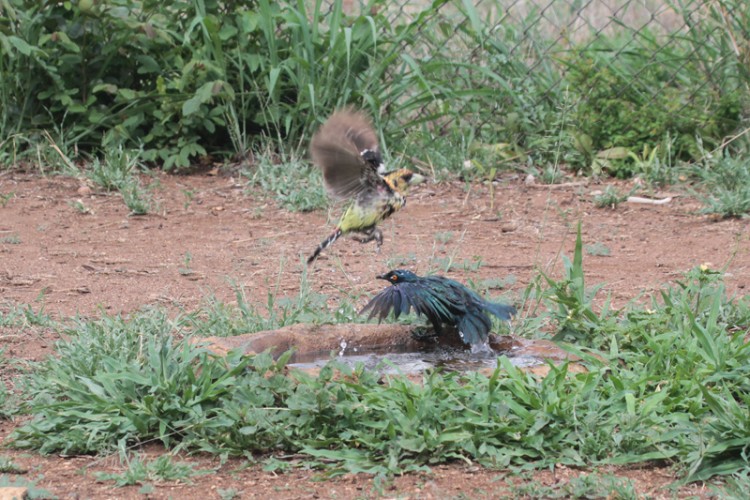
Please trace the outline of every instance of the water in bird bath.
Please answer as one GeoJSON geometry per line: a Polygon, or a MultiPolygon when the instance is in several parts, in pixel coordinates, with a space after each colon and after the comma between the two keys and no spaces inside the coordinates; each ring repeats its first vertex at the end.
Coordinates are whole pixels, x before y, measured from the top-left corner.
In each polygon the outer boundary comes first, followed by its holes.
{"type": "MultiPolygon", "coordinates": [[[[304,369],[319,369],[334,359],[339,362],[352,367],[362,362],[367,369],[389,374],[416,374],[431,368],[439,367],[451,371],[473,371],[496,367],[498,355],[509,354],[496,352],[487,347],[483,349],[472,349],[436,344],[426,343],[415,350],[412,346],[405,345],[382,348],[360,348],[347,346],[343,341],[338,352],[297,354],[292,357],[290,367],[304,369]]],[[[530,367],[545,363],[542,359],[534,356],[514,356],[508,358],[512,364],[519,367],[530,367]]]]}

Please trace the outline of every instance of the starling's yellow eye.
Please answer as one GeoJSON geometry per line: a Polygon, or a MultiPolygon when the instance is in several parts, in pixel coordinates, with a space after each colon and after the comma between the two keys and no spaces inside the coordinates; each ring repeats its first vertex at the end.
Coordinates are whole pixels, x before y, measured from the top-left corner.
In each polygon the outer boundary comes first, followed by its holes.
{"type": "Polygon", "coordinates": [[[398,280],[398,276],[396,275],[392,275],[391,278],[391,280],[395,282],[396,281],[398,280]]]}

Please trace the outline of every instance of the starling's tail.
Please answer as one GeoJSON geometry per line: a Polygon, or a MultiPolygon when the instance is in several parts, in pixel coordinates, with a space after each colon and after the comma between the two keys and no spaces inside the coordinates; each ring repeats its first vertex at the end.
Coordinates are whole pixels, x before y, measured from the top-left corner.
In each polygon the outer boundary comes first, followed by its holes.
{"type": "Polygon", "coordinates": [[[459,335],[465,344],[473,345],[485,342],[492,325],[489,316],[478,311],[465,314],[460,318],[457,324],[459,335]]]}
{"type": "Polygon", "coordinates": [[[510,320],[512,316],[516,314],[516,309],[512,306],[484,301],[481,306],[479,311],[469,312],[461,317],[457,324],[459,330],[459,334],[464,343],[474,346],[486,342],[489,333],[492,327],[492,322],[489,316],[484,312],[488,312],[503,320],[510,320]]]}
{"type": "Polygon", "coordinates": [[[321,252],[333,244],[342,234],[341,228],[337,228],[335,231],[322,242],[318,246],[311,256],[308,258],[307,263],[309,265],[317,259],[321,252]]]}
{"type": "Polygon", "coordinates": [[[505,320],[510,320],[517,312],[515,307],[503,304],[490,302],[487,302],[483,305],[485,309],[500,319],[505,320]]]}

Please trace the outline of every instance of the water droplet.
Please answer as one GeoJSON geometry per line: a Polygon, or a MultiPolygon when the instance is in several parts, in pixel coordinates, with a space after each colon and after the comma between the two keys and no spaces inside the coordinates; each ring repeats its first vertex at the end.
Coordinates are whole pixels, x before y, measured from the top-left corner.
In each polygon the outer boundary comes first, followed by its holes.
{"type": "Polygon", "coordinates": [[[341,351],[340,349],[339,356],[344,356],[347,346],[347,344],[346,340],[342,339],[340,343],[341,351]]]}

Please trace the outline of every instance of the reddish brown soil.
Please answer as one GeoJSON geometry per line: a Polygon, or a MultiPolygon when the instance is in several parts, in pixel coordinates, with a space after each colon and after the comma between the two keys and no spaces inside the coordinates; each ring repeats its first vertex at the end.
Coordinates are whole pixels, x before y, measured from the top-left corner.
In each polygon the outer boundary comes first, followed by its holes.
{"type": "MultiPolygon", "coordinates": [[[[244,182],[236,177],[200,175],[185,177],[158,175],[148,179],[156,206],[153,215],[130,217],[120,195],[101,193],[77,179],[34,176],[6,171],[0,173],[0,195],[11,195],[0,209],[0,305],[29,304],[57,317],[127,313],[145,306],[165,307],[174,312],[195,310],[210,293],[227,303],[234,300],[233,284],[245,285],[250,301],[265,302],[267,292],[277,286],[281,295],[296,295],[301,281],[302,261],[331,230],[325,212],[289,213],[258,191],[247,191],[244,182]],[[83,214],[73,206],[77,200],[91,212],[83,214]]],[[[700,204],[685,195],[663,206],[623,204],[614,210],[594,208],[590,192],[604,188],[600,185],[558,187],[526,186],[520,178],[510,177],[494,188],[494,203],[486,186],[474,186],[467,192],[461,183],[421,186],[410,198],[406,208],[382,226],[386,240],[380,255],[371,246],[340,240],[319,260],[308,278],[312,289],[330,295],[332,305],[341,292],[368,295],[384,286],[373,277],[393,265],[423,272],[437,267],[437,261],[451,256],[458,265],[448,274],[458,280],[516,277],[505,299],[514,301],[540,269],[559,277],[561,252],[572,255],[577,221],[582,220],[584,244],[606,246],[610,256],[586,254],[583,262],[589,284],[606,282],[602,294],[609,294],[617,306],[679,278],[688,269],[707,262],[713,268],[727,267],[728,290],[741,293],[750,278],[748,220],[717,220],[697,214],[700,204]],[[471,269],[478,258],[483,265],[471,269]]],[[[211,457],[187,457],[202,468],[217,468],[216,472],[193,478],[192,485],[158,484],[149,497],[219,498],[218,490],[234,488],[245,498],[347,498],[376,496],[422,498],[493,498],[512,494],[507,483],[523,481],[507,473],[458,464],[433,468],[432,474],[408,474],[379,490],[368,475],[355,475],[322,482],[312,471],[295,471],[276,475],[234,460],[221,465],[211,457]]],[[[33,478],[44,475],[38,484],[62,498],[122,498],[139,496],[137,487],[114,489],[110,483],[96,483],[92,472],[121,470],[116,458],[51,457],[3,449],[1,455],[10,457],[33,478]]],[[[43,329],[28,332],[0,330],[0,345],[6,359],[39,360],[50,354],[56,335],[43,329]]],[[[667,467],[600,469],[632,480],[641,494],[665,498],[674,494],[664,488],[675,479],[667,467]]],[[[533,472],[533,479],[544,485],[559,485],[582,472],[562,467],[553,472],[533,472]]],[[[708,493],[700,484],[681,488],[678,496],[708,493]]],[[[15,424],[0,419],[0,440],[5,438],[15,424]]],[[[0,378],[13,377],[14,367],[0,367],[0,378]]]]}

